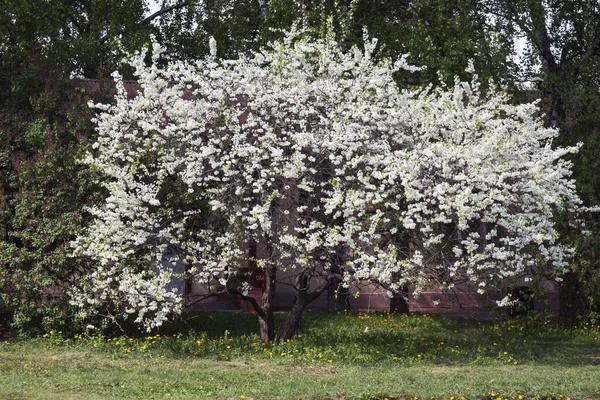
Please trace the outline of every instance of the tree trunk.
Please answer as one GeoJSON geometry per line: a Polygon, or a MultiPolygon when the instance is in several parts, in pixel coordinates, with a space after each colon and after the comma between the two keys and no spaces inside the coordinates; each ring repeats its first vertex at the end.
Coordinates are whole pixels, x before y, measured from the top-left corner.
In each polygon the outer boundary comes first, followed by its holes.
{"type": "Polygon", "coordinates": [[[296,277],[295,288],[295,292],[296,292],[294,301],[290,315],[278,335],[279,340],[287,340],[299,332],[302,314],[310,301],[308,293],[308,289],[310,284],[310,276],[307,272],[302,272],[296,277]]]}
{"type": "Polygon", "coordinates": [[[262,297],[262,316],[259,312],[259,327],[261,340],[266,343],[272,342],[275,338],[274,314],[273,312],[276,282],[276,268],[272,266],[268,266],[265,270],[265,279],[262,297]]]}
{"type": "Polygon", "coordinates": [[[337,249],[332,259],[332,264],[330,271],[333,277],[337,276],[337,278],[333,278],[330,280],[331,284],[327,287],[327,305],[328,309],[335,311],[350,310],[350,297],[349,288],[345,287],[341,284],[341,274],[342,268],[348,258],[347,253],[347,246],[339,246],[337,249]]]}
{"type": "Polygon", "coordinates": [[[390,312],[403,313],[409,313],[408,294],[408,290],[406,286],[402,286],[399,292],[394,292],[393,296],[390,300],[390,312]]]}
{"type": "Polygon", "coordinates": [[[337,284],[340,280],[331,281],[327,280],[318,287],[318,288],[311,292],[308,291],[311,278],[310,272],[302,272],[296,279],[296,284],[295,286],[296,294],[290,315],[288,319],[280,331],[278,337],[279,340],[285,340],[289,339],[299,332],[301,324],[302,315],[308,305],[322,294],[331,286],[337,284]]]}
{"type": "Polygon", "coordinates": [[[302,315],[308,304],[306,296],[297,296],[291,311],[289,317],[282,328],[279,333],[279,340],[285,340],[289,339],[295,335],[299,333],[302,315]]]}

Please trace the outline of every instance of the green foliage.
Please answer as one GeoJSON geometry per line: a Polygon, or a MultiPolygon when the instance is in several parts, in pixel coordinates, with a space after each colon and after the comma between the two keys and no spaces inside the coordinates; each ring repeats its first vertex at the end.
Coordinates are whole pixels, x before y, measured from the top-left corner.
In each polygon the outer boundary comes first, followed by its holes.
{"type": "Polygon", "coordinates": [[[442,0],[404,1],[378,1],[365,0],[357,2],[354,17],[355,36],[361,35],[355,28],[367,27],[371,36],[379,38],[384,55],[396,57],[400,54],[408,53],[413,64],[427,67],[424,71],[400,77],[413,85],[437,85],[441,83],[452,84],[456,75],[467,82],[471,78],[465,71],[471,59],[484,87],[490,79],[507,89],[513,88],[515,76],[510,76],[514,66],[510,58],[513,51],[512,38],[503,31],[501,27],[489,20],[481,6],[481,2],[472,0],[463,0],[450,2],[442,0]]]}
{"type": "Polygon", "coordinates": [[[147,41],[150,33],[150,25],[141,23],[145,6],[142,0],[127,1],[109,0],[77,1],[70,2],[59,0],[29,2],[7,0],[3,5],[0,15],[0,37],[4,38],[0,51],[2,58],[2,66],[0,76],[4,84],[8,90],[12,81],[20,84],[12,92],[17,92],[31,88],[31,82],[24,80],[25,74],[21,72],[22,66],[26,70],[33,70],[39,68],[34,64],[27,66],[27,62],[36,59],[51,60],[54,67],[66,77],[73,73],[90,78],[106,78],[115,69],[123,55],[123,50],[131,51],[140,48],[143,43],[147,41]],[[8,69],[13,70],[14,76],[7,73],[8,69]],[[122,35],[119,46],[116,41],[122,35]]]}
{"type": "MultiPolygon", "coordinates": [[[[515,78],[526,82],[536,90],[542,101],[541,106],[547,124],[559,128],[561,133],[555,143],[561,147],[584,143],[578,154],[572,156],[574,177],[581,197],[586,205],[594,206],[600,203],[600,162],[597,156],[600,142],[600,68],[600,8],[597,2],[581,1],[526,0],[502,1],[490,0],[482,2],[484,9],[495,16],[511,35],[517,35],[524,39],[526,46],[522,63],[514,73],[515,78]]],[[[570,274],[566,276],[561,286],[561,314],[566,322],[575,323],[578,319],[592,317],[598,312],[599,298],[596,284],[600,279],[600,267],[597,254],[599,244],[597,239],[598,219],[595,214],[586,219],[586,228],[594,233],[589,236],[582,236],[566,222],[561,233],[562,239],[576,246],[578,251],[573,263],[570,274]]]]}
{"type": "Polygon", "coordinates": [[[6,1],[0,11],[0,168],[0,296],[12,314],[12,327],[22,334],[34,334],[65,323],[68,302],[63,291],[85,267],[81,260],[71,258],[70,242],[85,224],[84,206],[98,200],[98,188],[92,181],[90,172],[76,161],[94,134],[86,102],[91,97],[69,77],[106,78],[116,68],[125,51],[139,49],[149,38],[150,26],[141,22],[145,6],[141,0],[132,1],[98,0],[82,2],[51,1],[38,2],[6,1]]]}
{"type": "MultiPolygon", "coordinates": [[[[312,34],[320,37],[332,29],[336,32],[338,41],[346,46],[362,45],[364,28],[372,36],[379,40],[380,55],[394,59],[404,54],[410,54],[409,60],[412,64],[428,67],[417,73],[399,73],[397,79],[401,84],[414,86],[452,84],[456,76],[468,82],[472,77],[465,71],[471,59],[484,87],[491,81],[509,90],[516,88],[515,65],[511,57],[514,52],[513,38],[505,27],[490,19],[481,3],[473,0],[464,0],[449,2],[442,0],[403,1],[391,0],[373,0],[302,2],[286,0],[273,0],[269,3],[269,15],[265,25],[272,29],[288,29],[294,23],[300,23],[311,30],[312,34]]],[[[263,28],[261,35],[263,43],[278,33],[263,28]]]]}
{"type": "Polygon", "coordinates": [[[65,286],[83,265],[70,257],[69,242],[84,224],[83,206],[92,199],[97,190],[85,168],[75,162],[76,158],[93,132],[84,98],[76,91],[71,83],[63,80],[52,60],[41,58],[35,68],[25,68],[11,77],[13,84],[10,94],[3,93],[0,97],[0,192],[0,295],[13,315],[13,328],[25,333],[48,328],[63,318],[67,299],[62,295],[65,286]],[[29,80],[29,85],[20,85],[21,78],[29,80]]]}
{"type": "Polygon", "coordinates": [[[18,134],[19,126],[2,124],[3,132],[14,132],[6,140],[2,159],[9,161],[2,166],[2,189],[0,196],[1,221],[3,233],[0,242],[0,293],[7,305],[15,311],[13,325],[17,329],[28,330],[36,326],[40,328],[49,327],[60,314],[57,309],[67,310],[63,291],[80,266],[80,260],[71,259],[69,242],[84,224],[83,207],[97,190],[83,167],[75,162],[80,138],[91,135],[91,128],[86,132],[73,127],[82,128],[81,122],[74,123],[72,111],[57,108],[32,111],[32,122],[27,123],[23,142],[18,134]]]}
{"type": "Polygon", "coordinates": [[[165,47],[169,55],[178,59],[186,59],[191,60],[203,57],[208,54],[210,36],[214,37],[219,45],[218,50],[218,56],[225,58],[234,58],[250,49],[258,49],[259,45],[266,43],[261,35],[263,23],[257,1],[253,0],[211,0],[207,1],[190,1],[188,6],[178,12],[172,13],[158,21],[155,33],[157,38],[165,47]]]}
{"type": "Polygon", "coordinates": [[[566,324],[576,325],[582,322],[600,323],[600,267],[597,260],[600,253],[600,224],[597,213],[588,217],[585,221],[587,233],[575,232],[566,223],[562,230],[565,234],[564,239],[566,243],[576,249],[576,253],[571,264],[569,273],[565,274],[564,279],[560,286],[561,314],[561,320],[566,324]]]}

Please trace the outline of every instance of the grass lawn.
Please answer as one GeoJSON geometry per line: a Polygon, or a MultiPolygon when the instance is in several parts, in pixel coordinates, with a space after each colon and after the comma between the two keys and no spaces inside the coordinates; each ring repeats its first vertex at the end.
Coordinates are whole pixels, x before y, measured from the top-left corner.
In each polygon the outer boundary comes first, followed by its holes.
{"type": "Polygon", "coordinates": [[[112,398],[155,399],[242,398],[251,399],[274,398],[332,399],[349,398],[364,399],[389,397],[459,400],[465,398],[503,399],[562,398],[581,399],[600,398],[600,326],[585,325],[577,328],[567,328],[541,317],[533,319],[476,322],[419,314],[408,315],[349,313],[331,313],[311,311],[306,314],[301,335],[291,341],[265,345],[257,338],[257,319],[253,314],[231,313],[203,313],[191,315],[176,327],[167,327],[161,332],[138,337],[116,336],[107,337],[86,333],[67,336],[53,330],[40,338],[0,343],[0,398],[61,399],[107,399],[112,398]]]}

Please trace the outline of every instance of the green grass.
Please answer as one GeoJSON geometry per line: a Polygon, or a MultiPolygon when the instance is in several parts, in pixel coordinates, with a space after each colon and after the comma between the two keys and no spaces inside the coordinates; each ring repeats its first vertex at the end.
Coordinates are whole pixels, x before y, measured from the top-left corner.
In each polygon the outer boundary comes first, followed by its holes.
{"type": "Polygon", "coordinates": [[[333,313],[310,311],[305,316],[301,334],[290,341],[266,345],[258,339],[256,315],[240,313],[200,313],[189,315],[175,326],[165,327],[161,333],[132,337],[123,336],[105,337],[88,333],[65,339],[60,332],[50,331],[41,338],[0,343],[0,398],[79,399],[129,398],[133,399],[264,398],[382,398],[393,396],[407,398],[466,398],[503,399],[536,398],[600,398],[600,327],[591,325],[568,329],[546,318],[479,322],[424,315],[333,313]]]}

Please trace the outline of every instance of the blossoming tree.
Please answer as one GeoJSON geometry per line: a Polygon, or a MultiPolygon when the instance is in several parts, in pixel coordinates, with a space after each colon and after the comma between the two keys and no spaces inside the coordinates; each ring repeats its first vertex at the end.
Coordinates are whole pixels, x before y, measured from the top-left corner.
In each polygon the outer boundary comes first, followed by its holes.
{"type": "Polygon", "coordinates": [[[415,70],[403,61],[374,61],[375,40],[366,39],[364,48],[343,52],[332,37],[315,40],[293,31],[270,48],[236,60],[218,61],[214,42],[210,57],[197,63],[169,62],[165,67],[156,61],[161,49],[154,45],[152,65],[146,66],[140,53],[130,59],[142,89],[133,99],[126,94],[119,74],[114,75],[120,91],[112,105],[94,105],[102,111],[96,121],[99,136],[94,152],[84,160],[102,172],[110,195],[103,206],[91,209],[96,221],[74,243],[75,251],[96,260],[96,270],[81,276],[81,285],[72,292],[72,302],[87,316],[112,303],[114,311],[150,329],[161,324],[169,313],[181,311],[185,297],[170,288],[173,259],[186,264],[185,277],[212,284],[217,293],[234,293],[251,302],[259,317],[261,338],[267,342],[275,338],[273,319],[275,289],[283,274],[296,293],[292,313],[278,336],[285,339],[296,333],[305,306],[333,285],[348,285],[360,281],[379,282],[394,290],[410,284],[417,293],[431,283],[448,288],[461,281],[483,288],[488,284],[522,274],[535,265],[564,269],[569,250],[559,244],[552,220],[554,210],[575,210],[579,204],[564,156],[576,148],[553,149],[551,142],[557,131],[546,129],[534,117],[534,105],[511,106],[504,95],[494,92],[483,97],[475,83],[456,82],[455,88],[403,90],[395,86],[393,75],[399,69],[415,70]],[[260,303],[248,295],[249,284],[243,273],[248,266],[264,270],[265,282],[260,303]]]}

